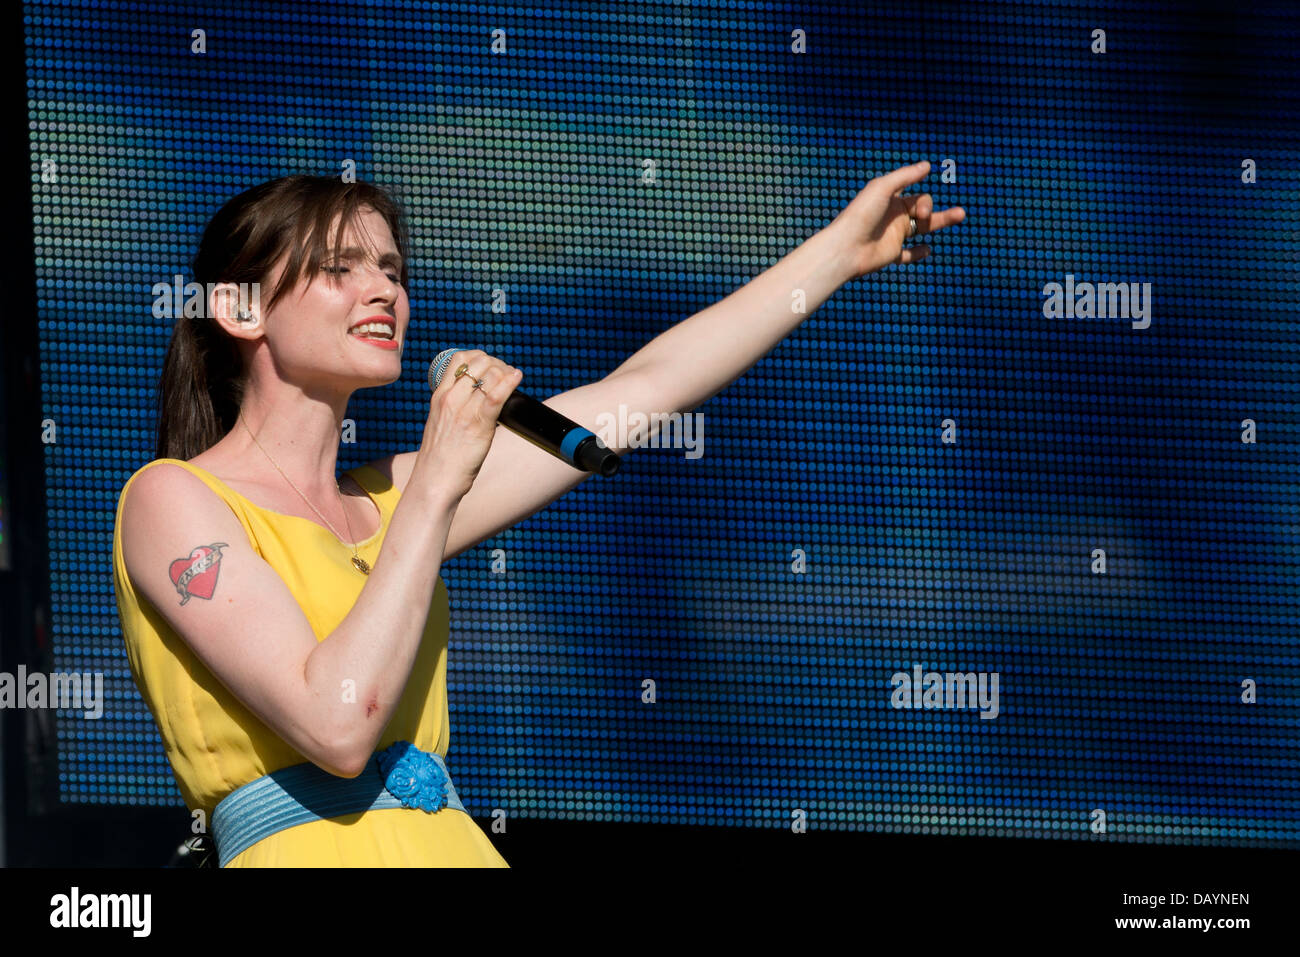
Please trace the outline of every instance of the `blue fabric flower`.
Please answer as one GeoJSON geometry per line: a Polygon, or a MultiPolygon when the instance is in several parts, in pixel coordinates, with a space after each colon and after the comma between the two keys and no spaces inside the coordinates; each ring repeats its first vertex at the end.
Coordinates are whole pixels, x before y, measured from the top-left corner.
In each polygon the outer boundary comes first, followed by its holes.
{"type": "Polygon", "coordinates": [[[439,763],[430,755],[420,750],[409,741],[399,741],[378,754],[380,774],[384,777],[385,788],[407,808],[417,808],[430,813],[438,811],[447,805],[447,791],[448,779],[439,763]]]}

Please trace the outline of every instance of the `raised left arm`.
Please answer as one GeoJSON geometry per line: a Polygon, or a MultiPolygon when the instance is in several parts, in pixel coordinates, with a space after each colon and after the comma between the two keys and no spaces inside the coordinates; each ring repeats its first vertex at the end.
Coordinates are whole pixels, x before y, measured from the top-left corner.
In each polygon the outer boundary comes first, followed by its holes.
{"type": "MultiPolygon", "coordinates": [[[[919,261],[931,252],[927,245],[903,247],[911,217],[917,221],[917,236],[963,221],[965,214],[960,206],[934,214],[930,195],[902,197],[901,191],[925,177],[930,164],[921,161],[872,180],[832,222],[771,267],[726,298],[668,329],[645,345],[605,378],[550,397],[544,403],[599,435],[601,413],[618,418],[618,406],[648,415],[691,411],[743,375],[846,282],[893,263],[907,264],[919,261]]],[[[469,493],[462,500],[450,528],[444,561],[534,514],[589,477],[501,427],[469,493]]],[[[390,460],[394,484],[403,489],[416,453],[405,453],[390,460]]],[[[611,447],[620,454],[631,452],[612,436],[611,447]]]]}

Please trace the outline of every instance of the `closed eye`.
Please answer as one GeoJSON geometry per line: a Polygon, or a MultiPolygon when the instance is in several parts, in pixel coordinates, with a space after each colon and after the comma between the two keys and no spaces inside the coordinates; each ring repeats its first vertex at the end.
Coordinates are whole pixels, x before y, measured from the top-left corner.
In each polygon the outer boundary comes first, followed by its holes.
{"type": "MultiPolygon", "coordinates": [[[[322,266],[322,270],[336,276],[349,272],[349,267],[343,266],[322,266]]],[[[401,283],[400,275],[389,271],[386,275],[393,283],[400,285],[401,283]]]]}

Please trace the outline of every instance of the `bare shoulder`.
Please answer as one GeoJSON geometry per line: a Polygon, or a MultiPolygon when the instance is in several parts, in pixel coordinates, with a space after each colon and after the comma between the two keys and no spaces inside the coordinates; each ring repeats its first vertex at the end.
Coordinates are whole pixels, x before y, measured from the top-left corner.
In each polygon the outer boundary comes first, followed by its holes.
{"type": "Polygon", "coordinates": [[[228,504],[198,476],[178,464],[165,462],[150,466],[133,477],[122,504],[122,526],[123,544],[129,568],[135,569],[138,556],[143,552],[152,552],[160,541],[169,539],[175,534],[214,526],[228,533],[243,529],[228,504]]]}
{"type": "Polygon", "coordinates": [[[193,496],[197,505],[210,500],[219,502],[219,497],[196,475],[182,466],[172,462],[162,462],[145,468],[134,476],[126,493],[123,520],[137,520],[149,515],[163,513],[178,497],[193,496]]]}
{"type": "Polygon", "coordinates": [[[367,463],[368,467],[373,468],[390,481],[400,494],[404,492],[411,476],[415,464],[416,452],[406,452],[393,455],[367,463]]]}

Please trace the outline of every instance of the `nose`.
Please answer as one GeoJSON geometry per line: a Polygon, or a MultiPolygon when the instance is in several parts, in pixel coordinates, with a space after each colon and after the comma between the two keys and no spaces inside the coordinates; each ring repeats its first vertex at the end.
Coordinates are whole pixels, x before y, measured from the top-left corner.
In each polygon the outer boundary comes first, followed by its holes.
{"type": "Polygon", "coordinates": [[[387,268],[367,264],[364,294],[366,302],[384,302],[391,303],[396,302],[400,289],[400,284],[389,277],[387,268]]]}

